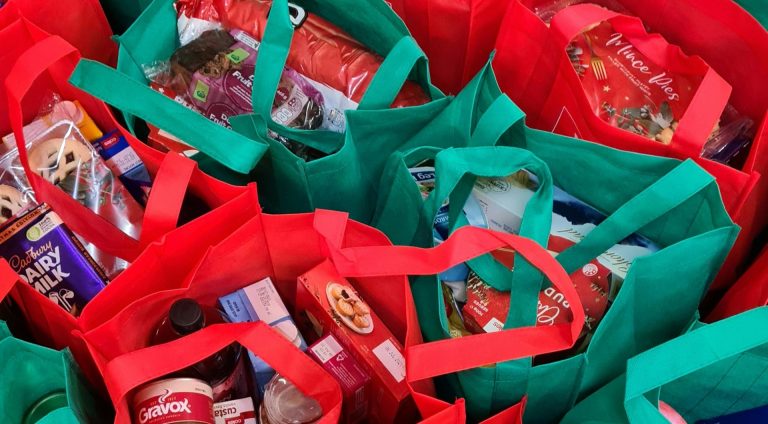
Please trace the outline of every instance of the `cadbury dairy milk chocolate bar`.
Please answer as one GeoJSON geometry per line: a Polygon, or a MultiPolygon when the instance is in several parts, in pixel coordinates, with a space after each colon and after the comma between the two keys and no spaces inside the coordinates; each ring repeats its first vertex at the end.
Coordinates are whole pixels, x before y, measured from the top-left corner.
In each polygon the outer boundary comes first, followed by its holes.
{"type": "Polygon", "coordinates": [[[0,256],[6,259],[17,274],[39,292],[75,316],[79,314],[86,303],[105,287],[107,278],[76,237],[64,224],[59,216],[47,205],[43,204],[6,225],[0,232],[0,256]]]}

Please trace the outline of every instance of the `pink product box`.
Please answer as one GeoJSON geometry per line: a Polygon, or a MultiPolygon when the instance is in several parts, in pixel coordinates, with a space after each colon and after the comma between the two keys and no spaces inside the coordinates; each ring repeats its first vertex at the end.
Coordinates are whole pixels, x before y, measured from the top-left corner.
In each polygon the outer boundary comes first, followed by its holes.
{"type": "Polygon", "coordinates": [[[344,399],[343,403],[344,407],[342,422],[348,424],[360,423],[367,416],[369,391],[367,388],[370,377],[359,363],[347,351],[332,334],[328,334],[309,347],[308,351],[311,357],[316,361],[330,374],[338,381],[342,389],[344,399]]]}

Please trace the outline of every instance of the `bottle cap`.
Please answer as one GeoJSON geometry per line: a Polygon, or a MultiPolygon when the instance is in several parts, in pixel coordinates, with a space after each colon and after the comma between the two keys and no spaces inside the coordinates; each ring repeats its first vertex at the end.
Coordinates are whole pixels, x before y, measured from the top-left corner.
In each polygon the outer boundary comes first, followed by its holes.
{"type": "Polygon", "coordinates": [[[174,302],[170,308],[169,317],[172,327],[180,334],[184,335],[192,333],[203,328],[205,324],[204,315],[203,311],[199,304],[193,299],[183,298],[174,302]]]}

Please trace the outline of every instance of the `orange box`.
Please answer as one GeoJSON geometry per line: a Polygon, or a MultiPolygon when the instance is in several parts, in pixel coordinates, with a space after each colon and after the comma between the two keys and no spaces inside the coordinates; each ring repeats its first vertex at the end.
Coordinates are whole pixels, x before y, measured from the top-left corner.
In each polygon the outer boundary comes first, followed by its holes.
{"type": "Polygon", "coordinates": [[[325,261],[310,271],[298,278],[297,299],[298,322],[303,334],[313,341],[327,332],[333,334],[366,369],[371,378],[369,422],[374,423],[404,422],[417,415],[414,403],[410,397],[405,378],[405,362],[402,346],[371,308],[360,297],[350,282],[338,274],[334,267],[329,261],[325,261]]]}

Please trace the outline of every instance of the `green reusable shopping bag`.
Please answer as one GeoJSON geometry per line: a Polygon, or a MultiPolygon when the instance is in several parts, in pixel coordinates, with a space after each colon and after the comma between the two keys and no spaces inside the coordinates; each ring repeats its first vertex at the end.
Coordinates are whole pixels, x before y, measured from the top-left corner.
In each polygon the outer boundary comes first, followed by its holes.
{"type": "Polygon", "coordinates": [[[68,350],[57,351],[23,341],[12,337],[5,323],[0,320],[0,387],[0,420],[4,423],[22,423],[25,416],[30,413],[37,402],[52,393],[65,392],[67,404],[42,416],[34,415],[37,420],[31,422],[55,424],[60,423],[94,423],[109,422],[108,416],[104,414],[103,405],[98,404],[88,387],[77,366],[68,350]]]}
{"type": "Polygon", "coordinates": [[[765,329],[768,318],[768,307],[760,307],[712,324],[697,323],[690,332],[638,355],[628,361],[626,373],[582,401],[567,414],[561,423],[669,423],[659,412],[658,401],[664,401],[691,423],[768,405],[768,334],[765,329]]]}
{"type": "Polygon", "coordinates": [[[764,27],[768,28],[768,3],[764,0],[736,0],[736,3],[743,7],[745,9],[759,21],[764,27]]]}
{"type": "MultiPolygon", "coordinates": [[[[175,135],[201,152],[200,163],[202,169],[212,175],[231,182],[242,183],[267,150],[277,150],[276,156],[287,156],[283,146],[267,136],[268,129],[326,153],[337,151],[344,142],[344,135],[322,130],[300,130],[286,128],[273,122],[271,118],[272,103],[283,71],[293,33],[286,0],[275,0],[260,46],[255,66],[252,95],[254,115],[230,119],[235,131],[224,128],[149,88],[141,65],[168,60],[179,44],[173,0],[155,0],[126,32],[117,39],[120,45],[117,70],[83,59],[71,78],[72,83],[122,111],[129,129],[135,132],[138,117],[175,135]],[[248,137],[238,134],[240,130],[248,132],[248,137]]],[[[388,108],[408,78],[415,80],[435,99],[443,96],[429,81],[426,59],[402,22],[385,3],[374,0],[335,0],[331,2],[301,1],[294,2],[312,13],[327,18],[385,59],[359,103],[359,110],[388,108]]]]}
{"type": "Polygon", "coordinates": [[[100,2],[114,33],[121,34],[136,20],[143,10],[147,8],[152,0],[100,0],[100,2]]]}
{"type": "MultiPolygon", "coordinates": [[[[715,180],[694,163],[630,153],[525,127],[521,112],[495,88],[496,99],[481,111],[472,132],[472,145],[511,146],[527,150],[547,165],[555,185],[604,213],[608,217],[581,242],[559,254],[558,260],[570,274],[632,233],[638,232],[660,245],[660,251],[634,261],[618,295],[595,332],[586,352],[558,361],[532,367],[530,358],[456,373],[442,386],[444,398],[465,397],[469,416],[477,421],[514,404],[527,394],[526,422],[552,422],[562,417],[575,402],[621,374],[627,359],[680,334],[695,314],[700,299],[728,253],[738,231],[725,212],[715,180]]],[[[382,180],[374,225],[383,230],[397,243],[432,245],[431,225],[444,199],[449,198],[449,205],[463,205],[477,174],[486,175],[496,167],[497,176],[506,176],[526,161],[510,147],[439,150],[435,155],[435,194],[421,203],[419,189],[407,173],[408,159],[421,160],[427,149],[415,149],[394,155],[382,180]]],[[[514,291],[506,329],[534,324],[540,279],[536,272],[509,279],[489,257],[479,264],[470,262],[470,266],[497,289],[514,291]]],[[[450,337],[439,284],[434,277],[416,279],[411,283],[424,337],[430,341],[450,337]]],[[[538,241],[545,221],[528,214],[527,208],[521,231],[538,241]]],[[[450,228],[461,225],[459,211],[450,208],[450,228]]],[[[429,140],[410,140],[413,145],[429,145],[429,140]]]]}

